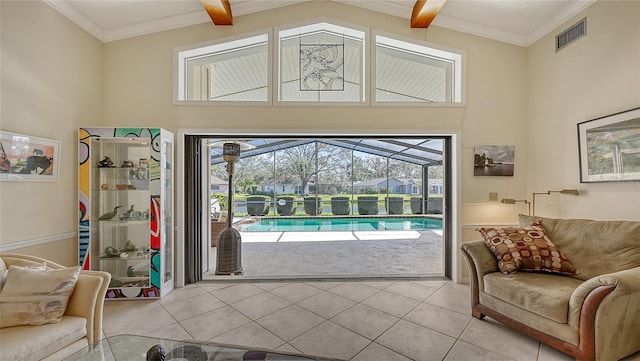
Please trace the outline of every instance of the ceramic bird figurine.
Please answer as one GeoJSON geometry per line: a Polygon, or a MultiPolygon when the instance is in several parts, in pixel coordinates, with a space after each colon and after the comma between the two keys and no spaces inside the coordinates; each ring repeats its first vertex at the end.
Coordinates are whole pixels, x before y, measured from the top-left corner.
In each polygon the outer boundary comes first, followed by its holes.
{"type": "Polygon", "coordinates": [[[135,205],[131,205],[130,209],[129,209],[123,213],[122,218],[123,219],[129,219],[132,212],[133,212],[134,206],[135,205]]]}
{"type": "Polygon", "coordinates": [[[109,220],[116,216],[118,208],[120,208],[123,206],[116,206],[113,211],[105,213],[98,218],[100,220],[109,220]]]}

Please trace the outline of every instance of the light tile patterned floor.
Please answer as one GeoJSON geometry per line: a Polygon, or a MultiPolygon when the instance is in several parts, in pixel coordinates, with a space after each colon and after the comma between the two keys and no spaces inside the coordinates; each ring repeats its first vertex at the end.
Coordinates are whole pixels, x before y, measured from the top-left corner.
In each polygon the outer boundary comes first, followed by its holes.
{"type": "MultiPolygon", "coordinates": [[[[471,317],[469,310],[469,287],[448,281],[363,281],[359,282],[282,282],[226,283],[204,282],[176,289],[162,300],[106,301],[103,327],[105,335],[132,334],[183,340],[193,339],[264,348],[357,361],[457,360],[464,361],[475,360],[560,361],[573,359],[487,318],[481,321],[471,317]]],[[[627,360],[640,361],[640,354],[627,360]]]]}

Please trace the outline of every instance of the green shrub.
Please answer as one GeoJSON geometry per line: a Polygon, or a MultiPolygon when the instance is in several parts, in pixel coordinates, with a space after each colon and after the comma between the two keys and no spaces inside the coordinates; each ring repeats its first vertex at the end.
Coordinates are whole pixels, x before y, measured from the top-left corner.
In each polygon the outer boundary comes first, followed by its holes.
{"type": "Polygon", "coordinates": [[[276,205],[277,213],[280,215],[285,216],[289,216],[293,214],[295,210],[295,202],[294,204],[295,197],[291,196],[280,196],[277,198],[276,205]],[[283,203],[285,204],[280,204],[283,203]]]}
{"type": "Polygon", "coordinates": [[[348,215],[350,212],[350,198],[345,196],[337,196],[331,198],[331,210],[334,216],[335,215],[348,215]]]}
{"type": "Polygon", "coordinates": [[[321,213],[321,201],[320,197],[312,196],[306,196],[308,197],[304,197],[304,209],[307,214],[315,216],[321,213]]]}
{"type": "Polygon", "coordinates": [[[357,201],[358,203],[358,213],[361,215],[374,215],[378,214],[378,196],[360,196],[357,201]]]}
{"type": "Polygon", "coordinates": [[[247,196],[247,212],[252,216],[262,216],[267,214],[269,210],[269,203],[271,199],[270,197],[258,195],[247,196]]]}

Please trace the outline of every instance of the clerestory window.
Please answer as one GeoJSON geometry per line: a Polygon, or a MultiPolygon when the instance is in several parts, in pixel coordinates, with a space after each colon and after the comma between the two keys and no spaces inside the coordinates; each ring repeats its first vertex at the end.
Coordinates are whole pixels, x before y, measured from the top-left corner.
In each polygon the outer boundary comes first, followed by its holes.
{"type": "Polygon", "coordinates": [[[397,36],[376,34],[371,38],[368,30],[321,21],[306,25],[274,29],[275,42],[271,40],[271,30],[260,34],[176,50],[177,58],[177,82],[175,98],[177,102],[192,102],[266,104],[289,104],[304,105],[333,104],[388,105],[463,104],[463,53],[416,41],[400,40],[397,36]]]}
{"type": "Polygon", "coordinates": [[[178,101],[243,102],[269,102],[270,67],[269,44],[269,34],[261,34],[254,36],[205,46],[178,52],[178,101]]]}
{"type": "Polygon", "coordinates": [[[462,101],[462,56],[459,54],[385,36],[375,35],[375,102],[393,102],[442,103],[456,103],[462,101]]]}
{"type": "Polygon", "coordinates": [[[277,32],[278,36],[278,102],[336,102],[361,103],[365,102],[365,50],[366,32],[325,22],[280,30],[277,32]]]}

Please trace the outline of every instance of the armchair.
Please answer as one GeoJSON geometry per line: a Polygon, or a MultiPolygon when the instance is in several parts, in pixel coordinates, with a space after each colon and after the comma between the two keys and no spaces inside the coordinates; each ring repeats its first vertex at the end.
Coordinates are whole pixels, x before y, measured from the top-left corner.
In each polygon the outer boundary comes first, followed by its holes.
{"type": "Polygon", "coordinates": [[[480,319],[488,316],[580,360],[617,360],[640,350],[640,222],[624,221],[563,220],[520,215],[520,226],[527,226],[537,220],[541,223],[548,237],[571,261],[580,274],[571,276],[542,272],[518,272],[504,275],[498,268],[498,261],[483,241],[472,241],[461,244],[461,251],[469,267],[471,284],[471,316],[480,319]]]}
{"type": "MultiPolygon", "coordinates": [[[[95,342],[102,338],[102,325],[104,300],[111,276],[107,272],[81,270],[63,316],[62,321],[38,326],[29,325],[0,328],[0,360],[58,360],[95,342]]],[[[45,263],[49,269],[62,269],[66,267],[42,258],[20,254],[6,253],[0,253],[0,271],[7,269],[12,265],[25,266],[45,263]]]]}

